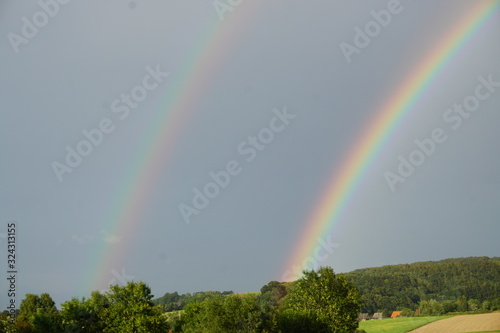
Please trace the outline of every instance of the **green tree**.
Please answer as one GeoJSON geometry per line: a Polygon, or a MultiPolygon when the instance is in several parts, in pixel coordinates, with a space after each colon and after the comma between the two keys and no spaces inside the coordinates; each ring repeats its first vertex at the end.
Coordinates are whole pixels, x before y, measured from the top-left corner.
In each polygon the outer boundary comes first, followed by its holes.
{"type": "Polygon", "coordinates": [[[275,281],[272,281],[262,287],[260,291],[261,293],[261,302],[263,306],[273,308],[277,308],[281,301],[288,293],[287,287],[287,283],[275,281]]]}
{"type": "Polygon", "coordinates": [[[173,332],[182,332],[182,326],[184,323],[182,319],[182,314],[185,312],[182,310],[178,311],[174,311],[166,312],[164,314],[165,318],[173,332]]]}
{"type": "Polygon", "coordinates": [[[108,305],[103,309],[101,318],[104,328],[102,332],[111,332],[115,333],[126,332],[134,333],[139,332],[149,333],[164,332],[168,330],[168,324],[166,320],[163,316],[163,311],[161,306],[155,306],[152,301],[151,289],[144,282],[130,282],[123,287],[116,285],[110,287],[110,291],[106,295],[108,305]]]}
{"type": "Polygon", "coordinates": [[[481,305],[481,309],[484,311],[489,311],[491,308],[491,302],[489,301],[483,301],[481,305]]]}
{"type": "Polygon", "coordinates": [[[93,333],[104,332],[105,324],[102,318],[103,313],[109,306],[109,302],[106,296],[97,291],[93,291],[89,299],[84,298],[81,300],[74,298],[62,304],[61,316],[64,329],[65,332],[72,332],[93,333]]]}
{"type": "Polygon", "coordinates": [[[475,299],[469,299],[468,302],[468,307],[469,311],[476,311],[480,309],[481,307],[481,302],[479,300],[475,299]]]}
{"type": "Polygon", "coordinates": [[[261,306],[264,316],[265,327],[267,331],[273,332],[278,330],[278,326],[279,316],[278,308],[285,298],[292,283],[284,282],[271,281],[266,285],[261,288],[260,301],[261,306]]]}
{"type": "Polygon", "coordinates": [[[406,317],[412,317],[416,314],[415,313],[412,309],[407,308],[403,308],[401,315],[401,316],[406,317]]]}
{"type": "Polygon", "coordinates": [[[27,294],[25,298],[21,302],[19,315],[16,321],[16,326],[19,331],[26,332],[32,332],[39,333],[37,332],[49,333],[53,332],[58,333],[61,331],[61,320],[57,309],[54,302],[48,293],[43,293],[39,296],[34,294],[27,294]]]}
{"type": "Polygon", "coordinates": [[[39,296],[34,294],[26,294],[26,297],[21,301],[19,314],[17,318],[17,321],[22,322],[26,322],[30,324],[31,327],[31,320],[32,316],[36,313],[36,310],[39,305],[39,296]]]}
{"type": "Polygon", "coordinates": [[[466,297],[463,295],[459,297],[457,301],[457,310],[460,312],[467,312],[469,309],[468,301],[466,297]]]}
{"type": "Polygon", "coordinates": [[[9,318],[4,318],[2,315],[2,318],[0,320],[0,333],[13,333],[18,331],[14,329],[16,328],[14,326],[10,321],[9,318]]]}
{"type": "Polygon", "coordinates": [[[442,304],[433,299],[426,301],[421,301],[420,304],[420,313],[423,315],[439,315],[444,314],[444,308],[442,304]]]}
{"type": "Polygon", "coordinates": [[[73,298],[69,301],[67,301],[61,305],[62,310],[61,314],[62,322],[65,332],[90,332],[87,328],[87,321],[91,316],[89,312],[84,308],[85,299],[80,300],[76,298],[73,298]]]}
{"type": "Polygon", "coordinates": [[[457,303],[454,301],[450,300],[446,300],[442,302],[444,313],[456,312],[457,310],[457,303]]]}
{"type": "Polygon", "coordinates": [[[200,302],[190,303],[185,308],[185,312],[182,316],[182,331],[186,333],[197,333],[201,332],[208,333],[233,333],[240,332],[255,333],[263,331],[265,324],[265,320],[259,304],[259,298],[253,294],[249,294],[244,296],[238,295],[228,295],[230,296],[215,295],[200,302]]]}
{"type": "Polygon", "coordinates": [[[489,310],[495,311],[496,310],[500,310],[500,297],[496,297],[498,298],[492,298],[491,302],[489,306],[490,308],[489,310]]]}
{"type": "Polygon", "coordinates": [[[331,267],[322,267],[315,271],[304,271],[304,276],[295,282],[283,304],[280,314],[280,326],[283,332],[330,332],[335,333],[354,332],[358,326],[358,315],[361,304],[357,288],[343,275],[336,275],[331,267]]]}

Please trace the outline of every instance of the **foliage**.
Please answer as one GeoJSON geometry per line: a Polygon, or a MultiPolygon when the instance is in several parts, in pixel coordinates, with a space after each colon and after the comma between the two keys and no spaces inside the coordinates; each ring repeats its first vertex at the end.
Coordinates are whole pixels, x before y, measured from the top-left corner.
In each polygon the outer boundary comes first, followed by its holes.
{"type": "Polygon", "coordinates": [[[203,332],[209,333],[214,332],[269,332],[309,332],[313,333],[318,332],[355,332],[357,328],[357,318],[360,305],[357,290],[343,275],[335,275],[332,268],[327,267],[314,271],[306,271],[303,278],[292,284],[273,281],[262,287],[260,295],[253,294],[224,296],[220,295],[214,295],[201,302],[192,302],[185,307],[181,319],[181,331],[186,333],[203,332]]]}
{"type": "Polygon", "coordinates": [[[406,308],[405,307],[402,311],[401,316],[404,317],[412,317],[416,314],[415,313],[412,309],[406,308]]]}
{"type": "Polygon", "coordinates": [[[26,298],[21,301],[19,315],[16,319],[15,325],[17,331],[21,332],[48,333],[52,332],[57,333],[61,331],[61,323],[57,308],[56,307],[54,302],[48,293],[43,293],[40,295],[30,294],[26,294],[26,298]]]}
{"type": "Polygon", "coordinates": [[[315,271],[304,271],[304,276],[295,282],[283,304],[280,314],[279,324],[283,332],[354,332],[358,326],[357,320],[360,307],[360,302],[357,288],[343,275],[336,275],[331,267],[323,267],[315,271]]]}
{"type": "Polygon", "coordinates": [[[147,333],[164,332],[169,328],[165,319],[162,315],[163,311],[160,307],[153,305],[151,291],[148,285],[142,282],[129,282],[126,286],[121,287],[117,285],[111,286],[109,291],[106,295],[108,302],[109,302],[102,312],[102,320],[104,324],[103,332],[117,333],[124,332],[142,332],[147,333]]]}
{"type": "Polygon", "coordinates": [[[440,315],[444,314],[444,308],[442,304],[433,299],[432,299],[428,301],[422,301],[421,300],[419,310],[420,308],[420,313],[423,315],[431,316],[440,315]]]}
{"type": "Polygon", "coordinates": [[[15,327],[8,319],[2,317],[0,320],[0,333],[7,333],[16,332],[15,327]]]}
{"type": "MultiPolygon", "coordinates": [[[[459,303],[457,310],[462,312],[469,311],[469,306],[481,308],[484,301],[488,301],[491,310],[500,308],[495,305],[500,303],[500,257],[471,257],[463,258],[447,259],[435,262],[425,262],[360,269],[346,274],[349,278],[359,289],[363,305],[360,311],[365,313],[386,312],[406,308],[414,310],[418,308],[421,301],[428,301],[433,299],[444,305],[444,301],[455,301],[459,303]],[[469,305],[468,300],[477,299],[469,305]]],[[[443,312],[448,312],[450,306],[449,302],[443,312]]]]}
{"type": "Polygon", "coordinates": [[[256,295],[250,294],[243,297],[238,295],[233,295],[227,296],[217,295],[207,298],[202,302],[190,303],[185,309],[182,319],[183,322],[182,331],[187,333],[204,332],[208,333],[225,332],[244,332],[253,333],[262,332],[265,324],[264,315],[259,305],[259,301],[256,295]]]}
{"type": "Polygon", "coordinates": [[[173,331],[174,332],[181,332],[182,328],[182,325],[185,323],[182,321],[182,317],[185,311],[183,310],[178,310],[180,311],[175,311],[165,312],[163,315],[169,326],[173,331]]]}
{"type": "Polygon", "coordinates": [[[235,294],[231,291],[225,291],[221,292],[215,291],[200,291],[202,292],[188,293],[180,295],[179,296],[178,292],[170,293],[166,293],[161,297],[157,299],[153,300],[154,304],[162,306],[166,312],[182,310],[187,304],[195,302],[201,302],[210,297],[215,296],[228,295],[235,294]]]}
{"type": "Polygon", "coordinates": [[[102,317],[105,309],[109,308],[109,301],[106,296],[96,291],[91,293],[91,298],[87,299],[83,298],[82,300],[75,298],[62,304],[61,318],[66,332],[82,332],[95,333],[104,331],[105,325],[102,317]]]}
{"type": "MultiPolygon", "coordinates": [[[[27,294],[25,299],[21,302],[19,315],[16,321],[14,332],[41,332],[45,333],[76,332],[88,333],[107,332],[142,332],[146,333],[165,332],[170,328],[163,314],[163,308],[153,305],[151,291],[147,284],[130,282],[125,286],[121,287],[117,285],[111,286],[109,292],[102,294],[96,291],[92,293],[89,299],[81,299],[74,298],[62,304],[62,311],[58,311],[51,297],[47,294],[36,295],[27,294]]],[[[0,327],[0,332],[6,330],[0,327]]]]}
{"type": "Polygon", "coordinates": [[[287,296],[289,288],[290,288],[291,284],[289,283],[274,281],[272,281],[262,287],[260,291],[261,293],[261,302],[264,307],[277,308],[280,304],[283,299],[287,296]]]}
{"type": "Polygon", "coordinates": [[[463,295],[459,297],[456,303],[457,303],[457,310],[460,312],[465,312],[469,310],[468,302],[466,297],[463,295]]]}

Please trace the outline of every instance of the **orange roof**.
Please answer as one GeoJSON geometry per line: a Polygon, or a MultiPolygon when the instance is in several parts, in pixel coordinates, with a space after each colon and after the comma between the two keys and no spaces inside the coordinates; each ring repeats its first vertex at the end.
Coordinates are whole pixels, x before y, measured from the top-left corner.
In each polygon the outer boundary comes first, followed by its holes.
{"type": "Polygon", "coordinates": [[[396,317],[401,315],[402,311],[393,311],[391,315],[391,318],[396,318],[396,317]]]}

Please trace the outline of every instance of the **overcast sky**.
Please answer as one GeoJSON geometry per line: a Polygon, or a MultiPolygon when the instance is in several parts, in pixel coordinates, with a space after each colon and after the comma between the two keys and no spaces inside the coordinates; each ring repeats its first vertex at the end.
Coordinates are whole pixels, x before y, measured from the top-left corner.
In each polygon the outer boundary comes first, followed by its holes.
{"type": "MultiPolygon", "coordinates": [[[[131,279],[149,282],[156,297],[172,291],[187,292],[211,290],[257,291],[263,285],[282,276],[284,264],[290,259],[301,231],[318,204],[327,183],[380,112],[381,105],[390,100],[427,54],[445,41],[444,37],[483,1],[369,1],[228,1],[61,1],[41,8],[45,1],[0,1],[0,217],[1,275],[7,275],[7,224],[17,221],[17,304],[28,293],[49,292],[58,303],[105,287],[106,282],[123,283],[131,279]],[[372,11],[387,13],[388,8],[394,11],[368,44],[347,55],[340,45],[355,45],[356,30],[375,20],[372,11]],[[223,188],[210,186],[208,204],[195,195],[222,169],[231,177],[218,179],[223,188]],[[119,215],[135,212],[128,220],[119,215]],[[102,256],[111,260],[100,264],[102,256]]],[[[381,148],[348,204],[348,209],[329,235],[336,248],[322,263],[343,272],[365,267],[469,256],[499,256],[500,138],[500,84],[482,82],[500,82],[500,14],[497,10],[442,69],[381,148]],[[446,138],[404,182],[387,183],[387,171],[397,175],[401,156],[406,159],[419,148],[414,141],[430,138],[435,128],[441,128],[446,138]],[[447,113],[448,109],[465,101],[480,101],[473,112],[447,113]]],[[[2,277],[0,296],[6,302],[7,282],[2,277]]]]}

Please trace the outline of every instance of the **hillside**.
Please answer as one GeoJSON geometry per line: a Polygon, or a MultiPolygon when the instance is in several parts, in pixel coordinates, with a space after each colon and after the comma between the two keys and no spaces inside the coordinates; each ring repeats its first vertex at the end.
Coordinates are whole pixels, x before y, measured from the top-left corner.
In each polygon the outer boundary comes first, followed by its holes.
{"type": "MultiPolygon", "coordinates": [[[[362,304],[361,312],[365,313],[384,312],[387,317],[392,311],[407,309],[413,310],[420,309],[428,314],[438,315],[450,312],[500,309],[500,257],[469,257],[467,258],[457,258],[433,261],[359,269],[345,274],[358,288],[362,299],[362,304]],[[420,301],[431,301],[426,304],[420,301]]],[[[182,310],[188,303],[195,301],[200,302],[209,297],[216,295],[232,295],[232,291],[219,292],[215,291],[208,291],[183,294],[168,293],[154,300],[155,304],[162,305],[166,311],[182,310]]],[[[285,283],[279,299],[285,297],[290,284],[285,283]]]]}
{"type": "Polygon", "coordinates": [[[414,310],[418,308],[420,301],[425,301],[433,299],[449,307],[445,312],[450,310],[461,311],[474,310],[470,307],[500,307],[500,257],[468,257],[424,262],[359,269],[346,274],[359,289],[363,301],[362,312],[370,313],[407,308],[414,310]],[[460,302],[464,303],[460,309],[460,302]]]}

